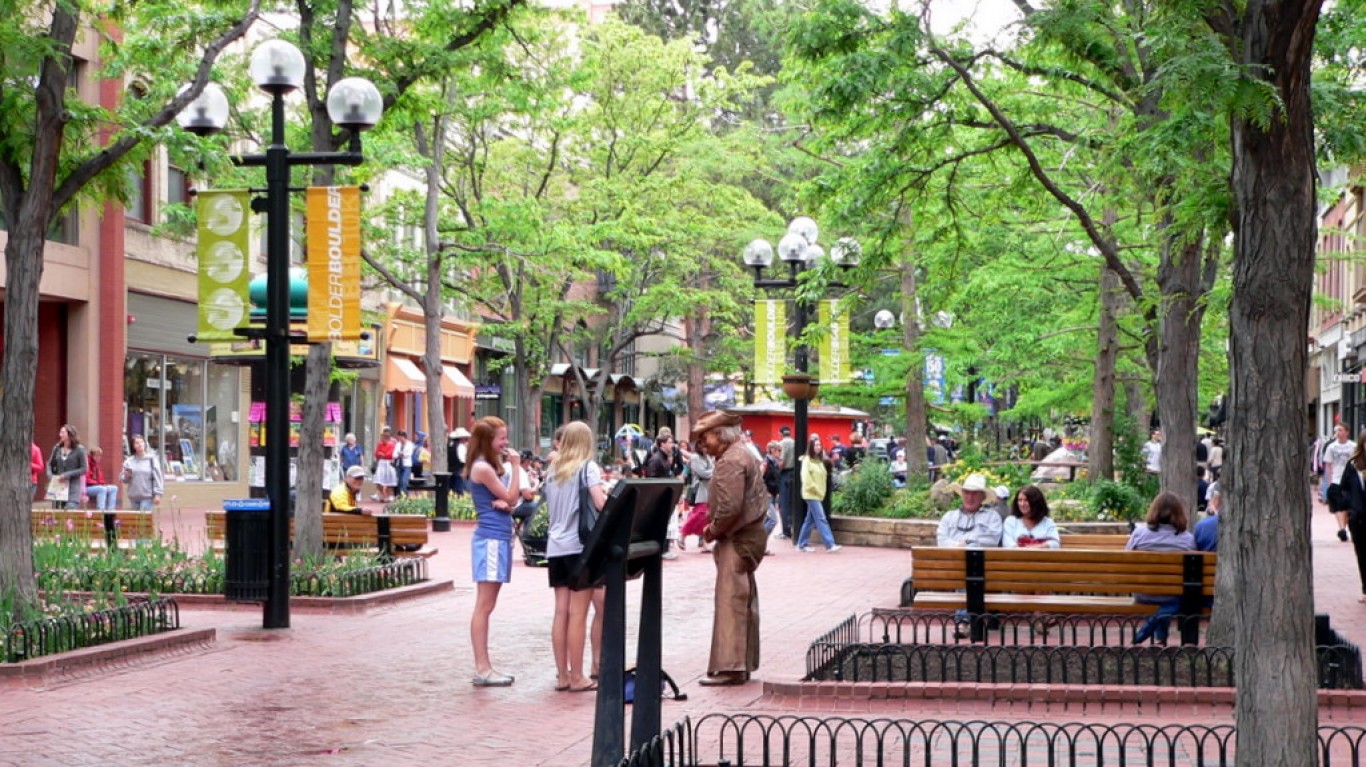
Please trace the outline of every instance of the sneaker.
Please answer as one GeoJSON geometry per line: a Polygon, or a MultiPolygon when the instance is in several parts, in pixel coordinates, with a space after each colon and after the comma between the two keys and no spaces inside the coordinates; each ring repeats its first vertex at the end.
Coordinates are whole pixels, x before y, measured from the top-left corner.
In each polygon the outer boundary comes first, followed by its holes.
{"type": "Polygon", "coordinates": [[[828,553],[832,553],[840,551],[843,547],[840,545],[836,544],[826,549],[828,553]]]}
{"type": "Polygon", "coordinates": [[[506,675],[496,671],[491,670],[484,674],[478,674],[473,677],[472,682],[473,686],[480,687],[504,687],[511,686],[514,682],[514,677],[510,675],[506,675]]]}
{"type": "Polygon", "coordinates": [[[810,546],[800,546],[802,547],[797,547],[797,551],[804,553],[810,553],[814,552],[814,548],[810,546]]]}
{"type": "Polygon", "coordinates": [[[789,540],[790,536],[787,535],[780,532],[774,537],[778,540],[789,540]]]}
{"type": "Polygon", "coordinates": [[[674,560],[678,558],[678,551],[671,550],[661,555],[661,558],[665,560],[674,560]]]}
{"type": "Polygon", "coordinates": [[[1346,529],[1341,529],[1337,531],[1337,536],[1340,541],[1344,542],[1348,542],[1348,535],[1346,529]]]}

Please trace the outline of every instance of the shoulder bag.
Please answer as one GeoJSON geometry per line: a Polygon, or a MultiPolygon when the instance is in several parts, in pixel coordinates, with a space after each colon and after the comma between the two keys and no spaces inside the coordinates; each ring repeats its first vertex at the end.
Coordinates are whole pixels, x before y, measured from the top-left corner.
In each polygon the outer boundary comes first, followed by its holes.
{"type": "Polygon", "coordinates": [[[577,484],[578,494],[578,535],[581,544],[586,545],[596,526],[599,515],[599,511],[593,499],[591,491],[586,482],[587,461],[580,470],[577,484]]]}

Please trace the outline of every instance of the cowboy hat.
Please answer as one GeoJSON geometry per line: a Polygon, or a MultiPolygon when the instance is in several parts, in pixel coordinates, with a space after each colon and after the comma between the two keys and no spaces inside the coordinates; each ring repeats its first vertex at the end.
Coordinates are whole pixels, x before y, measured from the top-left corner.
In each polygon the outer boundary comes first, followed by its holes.
{"type": "Polygon", "coordinates": [[[966,477],[959,489],[959,494],[970,492],[980,492],[985,493],[987,489],[985,477],[979,473],[972,473],[966,477]]]}
{"type": "Polygon", "coordinates": [[[463,427],[459,427],[450,432],[449,439],[456,439],[469,438],[472,436],[470,432],[463,427]]]}
{"type": "Polygon", "coordinates": [[[732,426],[738,426],[743,422],[740,415],[722,410],[714,410],[702,414],[691,430],[691,436],[694,440],[699,438],[706,432],[719,427],[732,426]]]}

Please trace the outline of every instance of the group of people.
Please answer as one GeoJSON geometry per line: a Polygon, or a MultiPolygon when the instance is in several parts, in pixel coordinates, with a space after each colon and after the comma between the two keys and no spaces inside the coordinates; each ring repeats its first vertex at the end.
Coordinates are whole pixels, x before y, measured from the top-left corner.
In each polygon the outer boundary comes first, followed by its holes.
{"type": "MultiPolygon", "coordinates": [[[[706,685],[744,684],[759,664],[757,588],[753,574],[766,554],[770,495],[763,480],[764,460],[741,435],[740,416],[718,410],[701,416],[692,430],[692,449],[676,445],[671,431],[659,434],[643,462],[645,476],[681,477],[685,460],[691,477],[707,486],[696,490],[685,528],[710,550],[716,566],[715,617],[706,685]]],[[[578,692],[596,690],[597,659],[600,651],[602,589],[576,582],[574,577],[584,543],[579,534],[579,518],[585,497],[599,511],[608,499],[607,471],[594,460],[596,442],[590,426],[580,420],[562,426],[555,436],[540,490],[550,520],[546,546],[548,584],[556,596],[551,631],[557,691],[578,692]],[[585,663],[585,649],[591,633],[593,661],[585,663]],[[588,618],[590,606],[596,612],[590,632],[588,618]]],[[[502,584],[510,581],[515,509],[525,500],[523,490],[530,485],[523,457],[509,447],[506,424],[494,416],[475,422],[465,456],[464,478],[473,499],[477,520],[472,542],[472,576],[477,588],[470,630],[475,666],[472,684],[481,688],[513,685],[515,676],[494,669],[489,650],[489,625],[502,584]]]]}
{"type": "MultiPolygon", "coordinates": [[[[373,453],[370,474],[376,489],[370,500],[388,502],[406,496],[412,479],[423,475],[424,467],[429,467],[431,461],[426,434],[418,430],[410,440],[407,430],[401,429],[396,431],[387,426],[381,430],[380,439],[373,453]]],[[[365,474],[364,462],[365,451],[353,433],[347,433],[338,452],[340,469],[344,479],[365,474]]]]}
{"type": "MultiPolygon", "coordinates": [[[[93,503],[96,510],[113,510],[118,508],[121,486],[106,476],[102,465],[103,451],[99,446],[85,447],[75,426],[66,423],[58,430],[58,440],[46,458],[36,443],[31,443],[30,487],[34,498],[47,475],[46,498],[68,509],[80,508],[86,503],[93,503]]],[[[144,437],[138,433],[131,438],[130,452],[121,465],[117,482],[122,483],[123,495],[135,510],[148,511],[158,504],[164,492],[164,477],[158,456],[149,450],[144,437]]]]}
{"type": "MultiPolygon", "coordinates": [[[[1050,517],[1046,498],[1037,486],[1027,485],[1016,492],[1009,505],[1009,514],[1005,517],[984,505],[988,489],[984,475],[973,473],[964,479],[959,489],[961,507],[949,511],[941,518],[937,532],[937,544],[942,547],[1059,548],[1063,544],[1057,527],[1050,517]]],[[[1217,551],[1219,510],[1222,506],[1222,494],[1216,483],[1213,487],[1209,511],[1206,517],[1193,525],[1187,507],[1177,495],[1163,491],[1150,504],[1145,520],[1134,528],[1126,545],[1126,550],[1147,551],[1217,551]]],[[[1179,607],[1179,598],[1143,595],[1135,595],[1138,602],[1158,605],[1159,609],[1135,634],[1134,643],[1155,639],[1160,643],[1167,642],[1170,619],[1179,607]]]]}

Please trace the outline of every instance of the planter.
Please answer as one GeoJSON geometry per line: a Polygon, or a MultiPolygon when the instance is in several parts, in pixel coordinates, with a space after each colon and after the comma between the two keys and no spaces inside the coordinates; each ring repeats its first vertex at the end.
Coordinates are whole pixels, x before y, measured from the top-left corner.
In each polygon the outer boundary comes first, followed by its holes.
{"type": "MultiPolygon", "coordinates": [[[[892,519],[869,517],[831,516],[830,522],[838,542],[843,545],[867,546],[908,549],[914,546],[934,546],[937,542],[938,519],[892,519]]],[[[1058,526],[1070,533],[1109,534],[1128,534],[1130,530],[1128,522],[1059,522],[1058,526]]]]}
{"type": "Polygon", "coordinates": [[[782,382],[782,387],[785,394],[794,400],[810,400],[816,397],[819,387],[819,381],[811,376],[806,374],[783,375],[782,382]]]}

